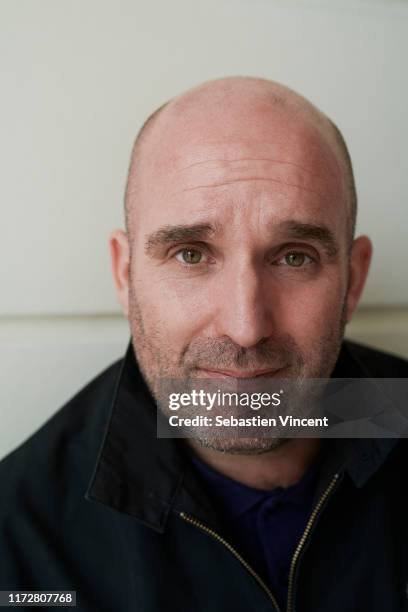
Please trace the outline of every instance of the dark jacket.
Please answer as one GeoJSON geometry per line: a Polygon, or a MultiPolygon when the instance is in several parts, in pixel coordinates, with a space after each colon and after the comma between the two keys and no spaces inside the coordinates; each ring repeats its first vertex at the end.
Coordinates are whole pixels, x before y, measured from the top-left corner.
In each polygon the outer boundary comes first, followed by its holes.
{"type": "MultiPolygon", "coordinates": [[[[182,440],[156,439],[156,412],[139,370],[130,344],[126,355],[92,381],[24,443],[0,462],[0,590],[76,590],[77,609],[98,612],[270,612],[276,609],[273,595],[235,549],[223,540],[222,522],[187,460],[182,440]]],[[[408,461],[406,440],[329,440],[330,449],[320,477],[312,517],[293,557],[288,609],[299,612],[408,612],[407,588],[408,576],[408,461]]],[[[407,377],[408,363],[402,359],[349,342],[344,341],[335,372],[336,377],[407,377]]]]}

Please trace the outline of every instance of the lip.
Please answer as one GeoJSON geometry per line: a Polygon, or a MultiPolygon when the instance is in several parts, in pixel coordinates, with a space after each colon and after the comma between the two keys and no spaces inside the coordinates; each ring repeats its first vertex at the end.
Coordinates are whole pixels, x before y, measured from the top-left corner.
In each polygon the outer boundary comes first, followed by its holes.
{"type": "Polygon", "coordinates": [[[251,379],[261,377],[269,377],[273,376],[278,372],[279,372],[284,368],[280,368],[276,370],[272,370],[268,369],[247,371],[239,370],[241,371],[225,370],[215,370],[200,368],[199,373],[203,373],[204,377],[219,378],[230,378],[251,379]]]}

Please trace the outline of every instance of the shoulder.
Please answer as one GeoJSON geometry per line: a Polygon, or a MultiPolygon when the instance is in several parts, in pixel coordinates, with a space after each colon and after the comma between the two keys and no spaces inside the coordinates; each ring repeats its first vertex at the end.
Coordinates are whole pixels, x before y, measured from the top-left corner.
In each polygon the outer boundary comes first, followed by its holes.
{"type": "Polygon", "coordinates": [[[118,360],[91,381],[53,415],[36,431],[14,450],[4,457],[0,462],[0,491],[9,501],[8,505],[0,504],[0,521],[4,516],[4,512],[9,513],[26,498],[49,498],[49,490],[50,482],[67,490],[71,483],[80,490],[89,481],[106,426],[118,376],[123,360],[118,360]]]}
{"type": "MultiPolygon", "coordinates": [[[[346,367],[346,377],[362,376],[368,378],[399,379],[408,378],[408,361],[402,357],[367,345],[348,340],[344,340],[341,355],[344,363],[351,368],[346,367]]],[[[401,490],[401,482],[396,489],[395,480],[399,479],[401,474],[405,474],[408,463],[408,439],[404,436],[402,436],[393,444],[391,439],[385,440],[378,439],[377,443],[384,446],[393,446],[392,450],[384,463],[384,468],[387,475],[386,480],[393,491],[401,490]]]]}
{"type": "Polygon", "coordinates": [[[123,359],[109,367],[90,382],[17,448],[0,461],[0,488],[2,502],[0,508],[0,587],[16,589],[72,589],[71,566],[67,560],[83,558],[87,551],[83,547],[84,537],[96,542],[93,550],[97,556],[100,552],[99,543],[105,519],[102,508],[90,508],[85,499],[85,494],[92,475],[107,424],[123,359]]]}
{"type": "Polygon", "coordinates": [[[343,347],[346,352],[363,370],[367,377],[380,378],[403,378],[408,377],[408,361],[400,356],[349,340],[343,341],[343,347]]]}

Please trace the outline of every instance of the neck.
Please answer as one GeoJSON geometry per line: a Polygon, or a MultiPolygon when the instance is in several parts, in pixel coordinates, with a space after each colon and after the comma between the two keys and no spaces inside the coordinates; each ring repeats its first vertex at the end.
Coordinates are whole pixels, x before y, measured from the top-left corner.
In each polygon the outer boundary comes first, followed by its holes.
{"type": "Polygon", "coordinates": [[[278,487],[288,487],[297,483],[316,459],[321,446],[321,439],[304,439],[298,438],[289,440],[277,448],[258,455],[246,455],[230,454],[203,447],[194,439],[189,439],[188,442],[194,453],[205,463],[215,470],[234,480],[251,487],[262,490],[268,490],[278,487]]]}

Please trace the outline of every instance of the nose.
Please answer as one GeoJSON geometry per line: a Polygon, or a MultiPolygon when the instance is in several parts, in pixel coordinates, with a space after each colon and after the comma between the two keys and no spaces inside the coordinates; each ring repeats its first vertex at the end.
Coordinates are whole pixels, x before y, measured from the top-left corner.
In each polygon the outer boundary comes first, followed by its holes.
{"type": "Polygon", "coordinates": [[[220,285],[214,298],[217,304],[216,331],[218,337],[227,336],[236,344],[242,347],[248,348],[256,345],[263,339],[271,336],[274,326],[272,315],[272,306],[264,271],[256,269],[255,263],[246,262],[221,274],[220,285]]]}

